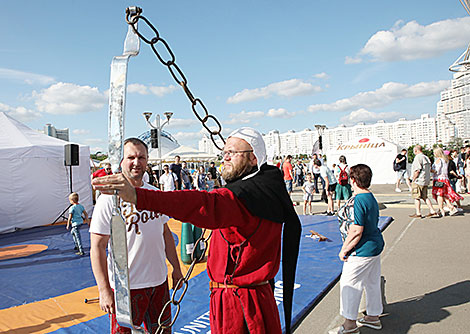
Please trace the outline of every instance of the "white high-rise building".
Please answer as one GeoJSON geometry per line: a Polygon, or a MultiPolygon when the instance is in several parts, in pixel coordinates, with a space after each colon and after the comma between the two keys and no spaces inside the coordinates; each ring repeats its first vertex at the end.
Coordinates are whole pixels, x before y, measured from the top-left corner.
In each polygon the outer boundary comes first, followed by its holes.
{"type": "Polygon", "coordinates": [[[326,150],[330,150],[335,148],[339,145],[358,137],[372,136],[381,138],[394,143],[402,147],[408,147],[417,144],[425,145],[431,147],[437,142],[436,119],[427,114],[422,114],[420,118],[415,120],[408,120],[402,118],[395,122],[387,123],[381,119],[377,123],[369,124],[359,123],[351,127],[347,127],[343,125],[333,128],[325,130],[323,137],[323,143],[326,150]]]}
{"type": "MultiPolygon", "coordinates": [[[[355,138],[371,136],[382,138],[403,147],[407,148],[412,145],[420,144],[431,148],[438,142],[437,133],[437,124],[436,119],[427,114],[422,114],[420,118],[413,120],[409,120],[402,118],[395,122],[386,123],[385,121],[381,120],[373,124],[366,124],[362,122],[350,127],[343,125],[333,128],[328,128],[324,130],[322,138],[323,147],[323,151],[333,150],[339,145],[343,144],[355,138]]],[[[273,130],[264,135],[268,157],[285,156],[289,154],[294,156],[302,154],[311,155],[313,146],[318,139],[318,133],[316,130],[306,129],[298,132],[293,130],[283,133],[273,130]]],[[[208,137],[205,134],[199,142],[199,150],[213,153],[218,151],[208,137]]],[[[453,126],[444,126],[447,130],[447,138],[451,138],[454,134],[452,132],[453,126]]]]}
{"type": "Polygon", "coordinates": [[[465,141],[470,140],[470,71],[468,71],[455,73],[452,81],[451,82],[451,87],[441,92],[441,98],[437,105],[438,135],[439,140],[444,144],[448,143],[453,137],[458,137],[465,141]]]}

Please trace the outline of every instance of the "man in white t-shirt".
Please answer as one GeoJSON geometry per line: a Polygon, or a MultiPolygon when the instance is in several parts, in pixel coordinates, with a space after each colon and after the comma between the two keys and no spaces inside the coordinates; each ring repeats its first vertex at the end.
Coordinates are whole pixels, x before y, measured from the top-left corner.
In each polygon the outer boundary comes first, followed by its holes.
{"type": "Polygon", "coordinates": [[[173,191],[177,189],[178,185],[177,176],[171,171],[170,170],[168,165],[164,165],[163,168],[164,172],[160,177],[159,183],[160,185],[160,189],[164,191],[173,191]]]}
{"type": "MultiPolygon", "coordinates": [[[[167,225],[168,217],[154,212],[137,210],[134,205],[121,200],[120,204],[122,216],[126,220],[129,274],[129,281],[131,292],[131,305],[134,325],[139,325],[143,322],[148,331],[155,332],[158,327],[158,318],[164,305],[169,299],[166,257],[173,267],[172,278],[174,287],[182,275],[173,237],[171,232],[167,225]]],[[[91,249],[90,256],[93,272],[98,286],[100,303],[100,308],[111,316],[111,333],[131,333],[131,329],[120,327],[116,320],[114,298],[114,282],[111,251],[106,256],[106,250],[109,245],[110,233],[110,223],[112,218],[113,204],[113,195],[103,195],[98,198],[90,226],[91,249]]],[[[129,182],[135,187],[150,189],[157,189],[141,180],[147,166],[148,152],[147,144],[136,138],[129,138],[124,142],[123,157],[121,164],[122,173],[129,182]]],[[[171,311],[168,307],[163,319],[171,319],[171,311]]]]}

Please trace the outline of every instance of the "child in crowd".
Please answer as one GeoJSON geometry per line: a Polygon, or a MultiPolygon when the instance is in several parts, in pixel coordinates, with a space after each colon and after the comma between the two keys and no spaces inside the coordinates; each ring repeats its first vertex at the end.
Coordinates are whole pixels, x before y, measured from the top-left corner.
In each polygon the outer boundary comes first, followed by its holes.
{"type": "Polygon", "coordinates": [[[302,187],[302,190],[304,194],[304,201],[303,214],[305,215],[307,214],[313,215],[312,209],[312,205],[311,204],[313,200],[313,195],[315,191],[315,187],[313,182],[312,181],[312,175],[313,174],[309,173],[306,176],[306,180],[302,187]],[[307,209],[307,204],[308,206],[308,210],[307,209]]]}
{"type": "Polygon", "coordinates": [[[67,222],[66,229],[68,230],[71,224],[71,232],[75,245],[76,254],[81,256],[85,255],[82,245],[79,228],[84,222],[82,215],[83,213],[85,220],[85,222],[89,224],[88,214],[82,204],[78,204],[79,198],[78,194],[74,192],[69,195],[69,200],[71,204],[69,211],[69,217],[67,222]]]}

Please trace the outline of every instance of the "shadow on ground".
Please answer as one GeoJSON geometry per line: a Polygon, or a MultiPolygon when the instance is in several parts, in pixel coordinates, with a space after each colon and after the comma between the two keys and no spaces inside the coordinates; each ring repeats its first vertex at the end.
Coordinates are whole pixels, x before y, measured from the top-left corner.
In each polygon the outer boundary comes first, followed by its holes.
{"type": "MultiPolygon", "coordinates": [[[[385,305],[384,308],[384,316],[381,318],[383,326],[383,333],[407,333],[414,324],[426,324],[438,322],[448,317],[452,314],[444,308],[465,304],[470,302],[470,280],[465,280],[423,295],[414,297],[401,301],[385,305]]],[[[362,328],[360,333],[375,333],[374,329],[362,328]]]]}

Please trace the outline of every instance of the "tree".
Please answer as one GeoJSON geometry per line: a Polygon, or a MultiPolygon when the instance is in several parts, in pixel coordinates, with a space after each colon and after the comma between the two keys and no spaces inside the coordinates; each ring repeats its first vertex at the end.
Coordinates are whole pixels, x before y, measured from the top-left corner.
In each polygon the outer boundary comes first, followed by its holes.
{"type": "Polygon", "coordinates": [[[460,148],[464,146],[464,142],[463,142],[462,138],[458,137],[453,137],[451,141],[448,143],[447,148],[449,150],[460,150],[460,148]]]}
{"type": "MultiPolygon", "coordinates": [[[[422,148],[422,152],[432,161],[430,162],[434,162],[434,158],[433,151],[432,149],[428,149],[425,144],[422,148]]],[[[413,145],[408,147],[407,152],[408,157],[408,161],[411,162],[414,160],[415,156],[414,152],[413,151],[415,145],[413,145]]]]}
{"type": "Polygon", "coordinates": [[[95,154],[91,154],[90,157],[92,159],[101,161],[105,160],[108,156],[105,154],[100,153],[102,152],[96,152],[95,154]]]}

